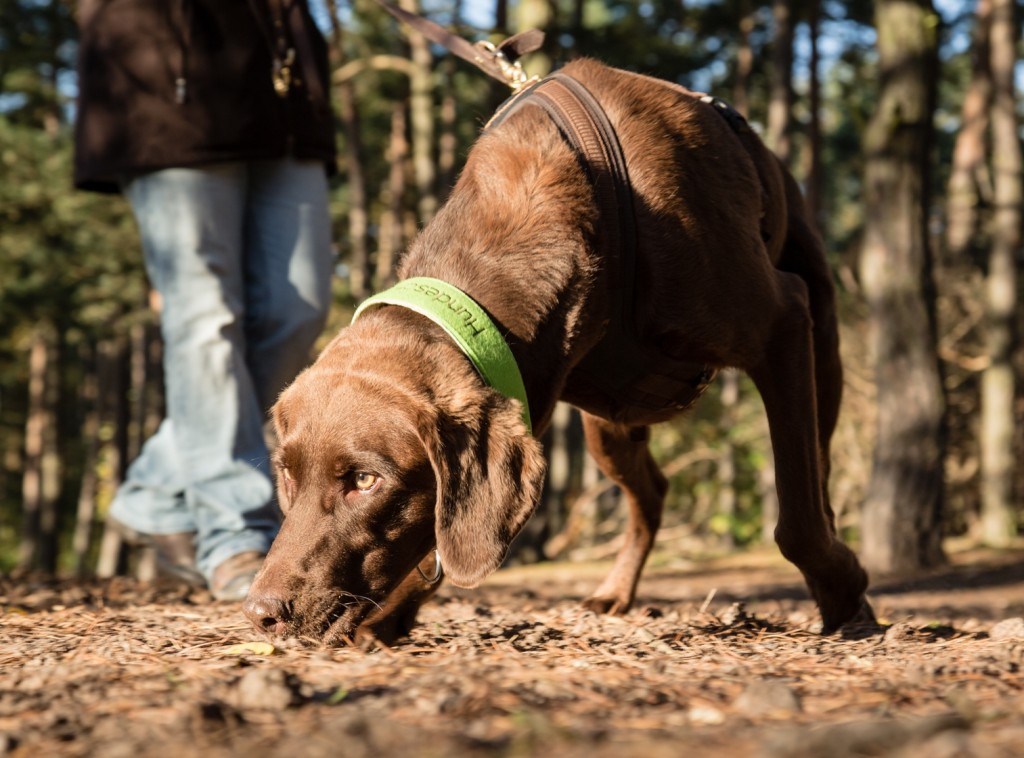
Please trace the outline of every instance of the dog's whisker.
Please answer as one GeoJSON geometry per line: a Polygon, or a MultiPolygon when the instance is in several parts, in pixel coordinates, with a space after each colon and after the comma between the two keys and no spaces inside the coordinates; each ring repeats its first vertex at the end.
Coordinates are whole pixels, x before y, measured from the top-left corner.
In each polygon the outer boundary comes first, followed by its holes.
{"type": "MultiPolygon", "coordinates": [[[[378,610],[382,610],[382,606],[376,601],[369,597],[352,593],[343,590],[342,595],[358,602],[367,602],[373,605],[378,610]]],[[[346,607],[350,607],[347,604],[346,607]]]]}

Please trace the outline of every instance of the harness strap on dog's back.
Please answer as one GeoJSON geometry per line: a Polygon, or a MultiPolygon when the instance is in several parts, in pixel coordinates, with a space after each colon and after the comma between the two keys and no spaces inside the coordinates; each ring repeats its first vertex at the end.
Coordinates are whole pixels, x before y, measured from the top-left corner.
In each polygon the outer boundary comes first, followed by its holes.
{"type": "Polygon", "coordinates": [[[573,369],[572,379],[604,398],[604,404],[621,411],[633,406],[655,411],[689,406],[703,391],[716,372],[702,364],[674,360],[658,349],[644,346],[635,331],[636,259],[638,239],[632,187],[625,158],[615,130],[600,103],[582,83],[565,73],[557,72],[507,100],[487,124],[484,131],[494,129],[523,106],[532,104],[541,107],[553,121],[575,152],[593,185],[600,214],[600,231],[595,241],[602,253],[609,289],[609,317],[604,336],[573,369]]]}
{"type": "MultiPolygon", "coordinates": [[[[637,236],[633,195],[626,164],[617,135],[606,114],[592,94],[577,79],[557,73],[550,77],[547,84],[535,91],[534,95],[562,131],[570,137],[570,141],[585,158],[583,164],[596,191],[602,225],[601,240],[618,241],[617,251],[609,249],[607,259],[615,268],[610,273],[610,280],[616,283],[612,290],[613,313],[633,314],[633,306],[637,236]]],[[[613,247],[605,241],[605,248],[613,247]]]]}

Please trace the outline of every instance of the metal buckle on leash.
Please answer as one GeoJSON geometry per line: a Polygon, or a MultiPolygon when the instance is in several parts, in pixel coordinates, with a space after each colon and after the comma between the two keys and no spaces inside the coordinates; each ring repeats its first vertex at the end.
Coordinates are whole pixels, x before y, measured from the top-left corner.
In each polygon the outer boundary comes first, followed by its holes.
{"type": "MultiPolygon", "coordinates": [[[[526,74],[519,61],[510,61],[506,55],[492,43],[486,40],[476,41],[475,46],[487,54],[499,68],[508,86],[516,93],[522,88],[539,80],[538,76],[531,77],[526,74]]],[[[478,57],[477,62],[484,62],[483,58],[478,57]]]]}
{"type": "Polygon", "coordinates": [[[439,552],[435,548],[434,553],[434,560],[435,562],[433,574],[429,576],[421,570],[419,562],[416,565],[416,569],[424,580],[429,584],[436,584],[441,578],[443,574],[443,569],[439,552]]]}

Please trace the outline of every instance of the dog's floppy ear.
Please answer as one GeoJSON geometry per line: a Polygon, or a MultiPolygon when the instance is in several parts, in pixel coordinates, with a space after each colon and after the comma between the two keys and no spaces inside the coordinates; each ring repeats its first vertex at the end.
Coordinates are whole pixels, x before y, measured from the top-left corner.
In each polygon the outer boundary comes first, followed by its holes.
{"type": "Polygon", "coordinates": [[[526,429],[519,404],[491,390],[481,390],[479,396],[457,410],[432,414],[420,423],[420,433],[435,473],[438,488],[435,517],[436,544],[446,576],[456,586],[473,587],[500,566],[512,541],[535,510],[540,494],[545,471],[545,463],[540,444],[526,429]]]}
{"type": "MultiPolygon", "coordinates": [[[[294,491],[294,482],[290,477],[289,472],[279,466],[274,466],[272,471],[274,479],[278,502],[278,506],[282,512],[288,512],[294,491]]],[[[275,440],[280,441],[287,433],[289,420],[285,402],[286,392],[283,392],[271,409],[270,414],[273,422],[272,429],[275,440]]]]}

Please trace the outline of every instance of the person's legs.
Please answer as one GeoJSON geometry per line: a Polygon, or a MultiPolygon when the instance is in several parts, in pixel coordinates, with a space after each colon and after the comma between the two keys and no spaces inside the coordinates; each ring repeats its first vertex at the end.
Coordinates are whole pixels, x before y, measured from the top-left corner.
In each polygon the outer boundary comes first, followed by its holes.
{"type": "Polygon", "coordinates": [[[128,468],[126,479],[119,488],[112,503],[110,515],[134,530],[146,534],[170,534],[196,531],[195,521],[185,504],[185,493],[172,422],[166,417],[156,432],[145,442],[139,455],[128,468]]]}
{"type": "Polygon", "coordinates": [[[168,419],[131,468],[127,481],[115,500],[111,515],[135,530],[156,534],[196,529],[197,567],[209,581],[217,565],[237,554],[250,551],[267,552],[278,525],[262,428],[265,409],[256,396],[246,363],[244,279],[242,243],[248,175],[245,164],[226,164],[198,169],[170,169],[143,175],[127,182],[124,189],[139,222],[148,273],[163,302],[161,321],[165,347],[164,361],[168,419]]]}
{"type": "Polygon", "coordinates": [[[112,507],[109,525],[131,544],[152,546],[156,549],[157,569],[162,576],[173,576],[186,583],[197,586],[205,586],[207,580],[198,573],[195,563],[195,526],[194,519],[186,504],[172,422],[165,418],[156,433],[147,440],[140,454],[129,468],[126,480],[118,490],[112,507]]]}
{"type": "Polygon", "coordinates": [[[270,409],[282,389],[310,362],[313,344],[324,328],[329,308],[334,255],[332,248],[326,177],[321,162],[287,160],[250,163],[249,195],[245,220],[245,269],[247,362],[262,408],[270,409]]]}

